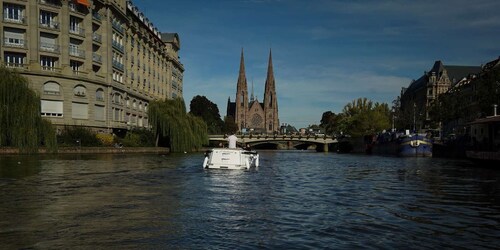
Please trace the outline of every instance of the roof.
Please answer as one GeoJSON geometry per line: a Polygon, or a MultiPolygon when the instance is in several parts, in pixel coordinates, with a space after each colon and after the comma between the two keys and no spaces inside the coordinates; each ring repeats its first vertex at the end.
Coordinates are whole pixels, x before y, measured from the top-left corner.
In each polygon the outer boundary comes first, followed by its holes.
{"type": "Polygon", "coordinates": [[[423,87],[425,87],[428,81],[428,77],[434,73],[436,76],[440,76],[445,69],[449,78],[453,85],[454,84],[466,77],[472,74],[478,74],[481,70],[481,66],[464,66],[448,65],[444,65],[441,61],[437,60],[434,64],[431,70],[423,75],[417,80],[412,82],[406,91],[406,92],[411,93],[423,87]]]}
{"type": "Polygon", "coordinates": [[[496,115],[498,116],[492,116],[475,120],[475,121],[468,123],[470,125],[475,124],[479,124],[496,123],[500,123],[500,115],[496,115]]]}
{"type": "Polygon", "coordinates": [[[178,33],[161,33],[161,40],[166,43],[171,43],[175,44],[179,49],[180,47],[180,41],[178,33]]]}

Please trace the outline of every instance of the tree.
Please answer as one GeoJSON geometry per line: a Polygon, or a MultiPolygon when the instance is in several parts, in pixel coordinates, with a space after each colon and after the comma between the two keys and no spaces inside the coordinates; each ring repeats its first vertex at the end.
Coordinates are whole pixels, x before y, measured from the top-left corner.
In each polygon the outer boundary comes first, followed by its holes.
{"type": "Polygon", "coordinates": [[[376,133],[390,127],[390,111],[388,105],[385,103],[374,103],[366,98],[359,98],[345,105],[343,109],[342,115],[339,119],[338,129],[344,133],[354,136],[361,136],[376,133]]]}
{"type": "Polygon", "coordinates": [[[207,127],[204,121],[200,118],[191,114],[187,114],[184,102],[180,97],[172,100],[158,101],[154,101],[150,103],[148,111],[149,120],[156,138],[156,145],[157,147],[160,137],[166,137],[168,140],[168,144],[172,152],[181,152],[197,150],[203,145],[208,144],[208,140],[207,127]]]}
{"type": "Polygon", "coordinates": [[[204,96],[197,95],[191,100],[190,107],[190,114],[200,117],[204,120],[207,125],[209,134],[221,134],[223,126],[223,122],[221,119],[217,105],[209,100],[204,96]]]}
{"type": "Polygon", "coordinates": [[[28,86],[28,80],[16,72],[8,69],[0,65],[0,146],[11,146],[19,148],[20,152],[31,153],[37,152],[39,145],[45,145],[51,151],[55,151],[57,146],[55,129],[49,121],[41,118],[40,113],[40,96],[28,86]]]}

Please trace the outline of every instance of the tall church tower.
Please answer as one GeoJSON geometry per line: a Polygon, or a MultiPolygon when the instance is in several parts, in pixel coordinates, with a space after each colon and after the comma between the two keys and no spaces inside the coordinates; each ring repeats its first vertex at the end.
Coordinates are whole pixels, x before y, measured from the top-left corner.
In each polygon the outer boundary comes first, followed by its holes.
{"type": "Polygon", "coordinates": [[[267,76],[265,84],[264,103],[265,124],[265,128],[268,133],[271,133],[275,131],[279,131],[280,127],[279,128],[278,107],[277,98],[276,94],[275,85],[275,81],[272,62],[272,54],[270,49],[269,57],[269,61],[268,65],[267,76]]]}
{"type": "Polygon", "coordinates": [[[248,108],[248,94],[247,81],[245,73],[244,57],[243,52],[242,48],[241,55],[240,66],[237,87],[235,105],[235,115],[234,119],[239,131],[243,128],[247,128],[246,120],[248,108]]]}

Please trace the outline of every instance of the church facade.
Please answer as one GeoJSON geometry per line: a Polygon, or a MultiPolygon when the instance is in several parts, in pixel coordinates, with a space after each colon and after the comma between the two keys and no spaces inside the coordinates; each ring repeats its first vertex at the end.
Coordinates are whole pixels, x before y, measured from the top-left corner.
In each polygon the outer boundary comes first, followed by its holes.
{"type": "Polygon", "coordinates": [[[259,102],[253,95],[253,85],[251,96],[248,95],[248,87],[245,70],[243,49],[241,53],[240,66],[235,101],[232,103],[230,98],[228,98],[227,109],[227,116],[233,118],[240,132],[269,133],[279,132],[278,104],[277,100],[274,75],[272,61],[272,52],[269,53],[269,60],[265,85],[265,89],[263,102],[259,102]]]}

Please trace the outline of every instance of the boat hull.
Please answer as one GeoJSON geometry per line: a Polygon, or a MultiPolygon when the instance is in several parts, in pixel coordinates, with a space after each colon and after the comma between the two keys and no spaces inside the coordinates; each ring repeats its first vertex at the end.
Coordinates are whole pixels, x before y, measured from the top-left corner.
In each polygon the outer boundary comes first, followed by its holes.
{"type": "Polygon", "coordinates": [[[256,151],[252,151],[241,149],[215,148],[206,152],[203,164],[203,168],[208,169],[248,169],[252,167],[258,167],[259,163],[259,156],[256,151]]]}
{"type": "Polygon", "coordinates": [[[432,140],[428,138],[422,134],[414,134],[405,136],[389,141],[377,141],[371,145],[370,150],[373,154],[388,155],[393,155],[403,157],[432,157],[432,140]]]}
{"type": "Polygon", "coordinates": [[[401,138],[398,149],[399,150],[398,155],[404,157],[432,157],[432,140],[428,138],[424,135],[419,134],[415,134],[408,137],[401,138]]]}

